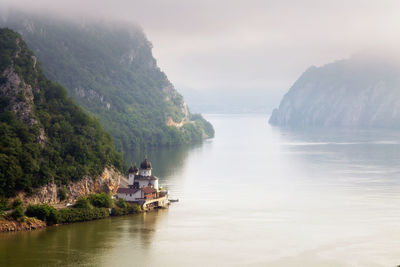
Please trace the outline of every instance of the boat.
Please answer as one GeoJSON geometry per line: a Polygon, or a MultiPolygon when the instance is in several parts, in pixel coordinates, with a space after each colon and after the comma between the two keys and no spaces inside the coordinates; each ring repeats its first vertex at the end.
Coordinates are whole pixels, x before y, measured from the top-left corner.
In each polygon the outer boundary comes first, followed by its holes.
{"type": "Polygon", "coordinates": [[[177,199],[169,199],[170,202],[179,202],[179,201],[178,197],[177,199]]]}

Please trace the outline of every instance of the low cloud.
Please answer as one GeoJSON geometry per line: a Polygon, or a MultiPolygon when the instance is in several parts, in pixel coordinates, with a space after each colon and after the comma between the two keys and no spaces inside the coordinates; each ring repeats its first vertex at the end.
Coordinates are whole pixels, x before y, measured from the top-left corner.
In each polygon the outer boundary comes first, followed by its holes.
{"type": "Polygon", "coordinates": [[[400,1],[341,0],[333,1],[312,0],[298,1],[235,1],[229,0],[209,1],[150,0],[146,1],[128,0],[102,1],[97,0],[79,1],[75,0],[61,1],[40,0],[30,1],[1,0],[3,12],[6,6],[12,5],[35,12],[52,13],[58,16],[99,18],[135,22],[141,25],[154,47],[154,53],[160,66],[178,87],[217,92],[229,90],[264,90],[283,94],[303,71],[310,65],[322,65],[332,61],[349,57],[353,54],[370,50],[378,51],[390,51],[397,54],[400,41],[400,1]]]}

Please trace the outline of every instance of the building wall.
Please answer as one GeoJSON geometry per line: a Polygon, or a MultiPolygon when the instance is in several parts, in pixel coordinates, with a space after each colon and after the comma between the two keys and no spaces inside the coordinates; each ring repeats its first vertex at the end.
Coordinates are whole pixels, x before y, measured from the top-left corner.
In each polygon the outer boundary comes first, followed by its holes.
{"type": "Polygon", "coordinates": [[[138,191],[133,194],[119,193],[117,194],[118,198],[120,198],[124,199],[128,201],[134,201],[138,198],[142,198],[142,191],[140,190],[138,191]]]}
{"type": "Polygon", "coordinates": [[[152,180],[151,183],[152,181],[153,189],[154,187],[157,191],[159,189],[158,180],[152,180]]]}
{"type": "Polygon", "coordinates": [[[128,185],[133,185],[134,181],[134,173],[129,173],[128,180],[128,185]]]}
{"type": "Polygon", "coordinates": [[[138,180],[139,184],[139,188],[145,187],[149,186],[149,182],[151,186],[157,190],[158,190],[158,180],[138,180]]]}
{"type": "Polygon", "coordinates": [[[151,176],[151,169],[149,170],[140,170],[140,175],[145,176],[151,176]]]}
{"type": "Polygon", "coordinates": [[[140,180],[138,181],[139,183],[139,188],[146,187],[148,186],[149,182],[148,180],[140,180]]]}

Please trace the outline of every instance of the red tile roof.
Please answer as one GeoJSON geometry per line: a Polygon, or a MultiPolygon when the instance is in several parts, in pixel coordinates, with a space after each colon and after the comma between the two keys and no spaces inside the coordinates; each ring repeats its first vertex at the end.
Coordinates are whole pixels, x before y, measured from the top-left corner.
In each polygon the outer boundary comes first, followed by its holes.
{"type": "Polygon", "coordinates": [[[139,189],[129,188],[118,188],[117,193],[121,193],[132,194],[136,193],[139,189]]]}
{"type": "Polygon", "coordinates": [[[140,189],[146,194],[148,194],[155,193],[156,191],[154,188],[150,187],[144,187],[140,189]]]}

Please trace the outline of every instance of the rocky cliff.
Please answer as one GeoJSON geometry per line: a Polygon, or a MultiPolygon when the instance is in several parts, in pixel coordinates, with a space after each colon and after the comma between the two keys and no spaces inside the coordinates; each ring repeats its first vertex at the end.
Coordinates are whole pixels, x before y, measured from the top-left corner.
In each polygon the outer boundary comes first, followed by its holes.
{"type": "Polygon", "coordinates": [[[75,198],[80,195],[101,190],[110,191],[115,190],[119,183],[119,174],[117,170],[121,170],[123,165],[121,155],[115,151],[111,137],[101,127],[98,121],[85,113],[67,97],[65,89],[59,85],[52,82],[46,78],[37,62],[35,55],[30,51],[20,35],[8,29],[0,29],[0,182],[0,197],[13,197],[20,192],[24,192],[30,195],[37,193],[32,202],[56,202],[56,187],[62,187],[67,186],[71,198],[75,198]]]}
{"type": "Polygon", "coordinates": [[[311,67],[296,81],[282,100],[278,109],[274,110],[269,122],[273,125],[296,127],[340,127],[363,128],[375,127],[400,128],[400,61],[391,57],[358,55],[346,60],[336,62],[320,67],[311,67]]]}
{"type": "Polygon", "coordinates": [[[20,198],[24,203],[29,204],[44,203],[53,204],[57,204],[61,202],[74,202],[78,198],[82,196],[86,196],[92,193],[98,193],[105,192],[115,195],[122,179],[125,179],[119,171],[113,168],[106,167],[101,174],[95,177],[85,176],[76,182],[70,182],[67,184],[62,186],[66,193],[66,199],[60,200],[59,192],[60,188],[56,183],[52,182],[34,190],[34,195],[21,192],[14,198],[20,198]]]}
{"type": "Polygon", "coordinates": [[[82,107],[98,117],[104,127],[113,137],[118,150],[123,152],[145,147],[165,145],[173,145],[201,141],[204,136],[212,137],[214,133],[211,125],[202,118],[192,120],[189,110],[182,96],[159,68],[155,59],[152,54],[152,45],[141,28],[137,25],[130,23],[125,23],[97,21],[77,21],[59,19],[44,15],[40,16],[14,11],[4,14],[0,20],[0,25],[8,27],[20,33],[42,63],[45,73],[50,79],[58,82],[67,88],[69,94],[82,107]]]}

